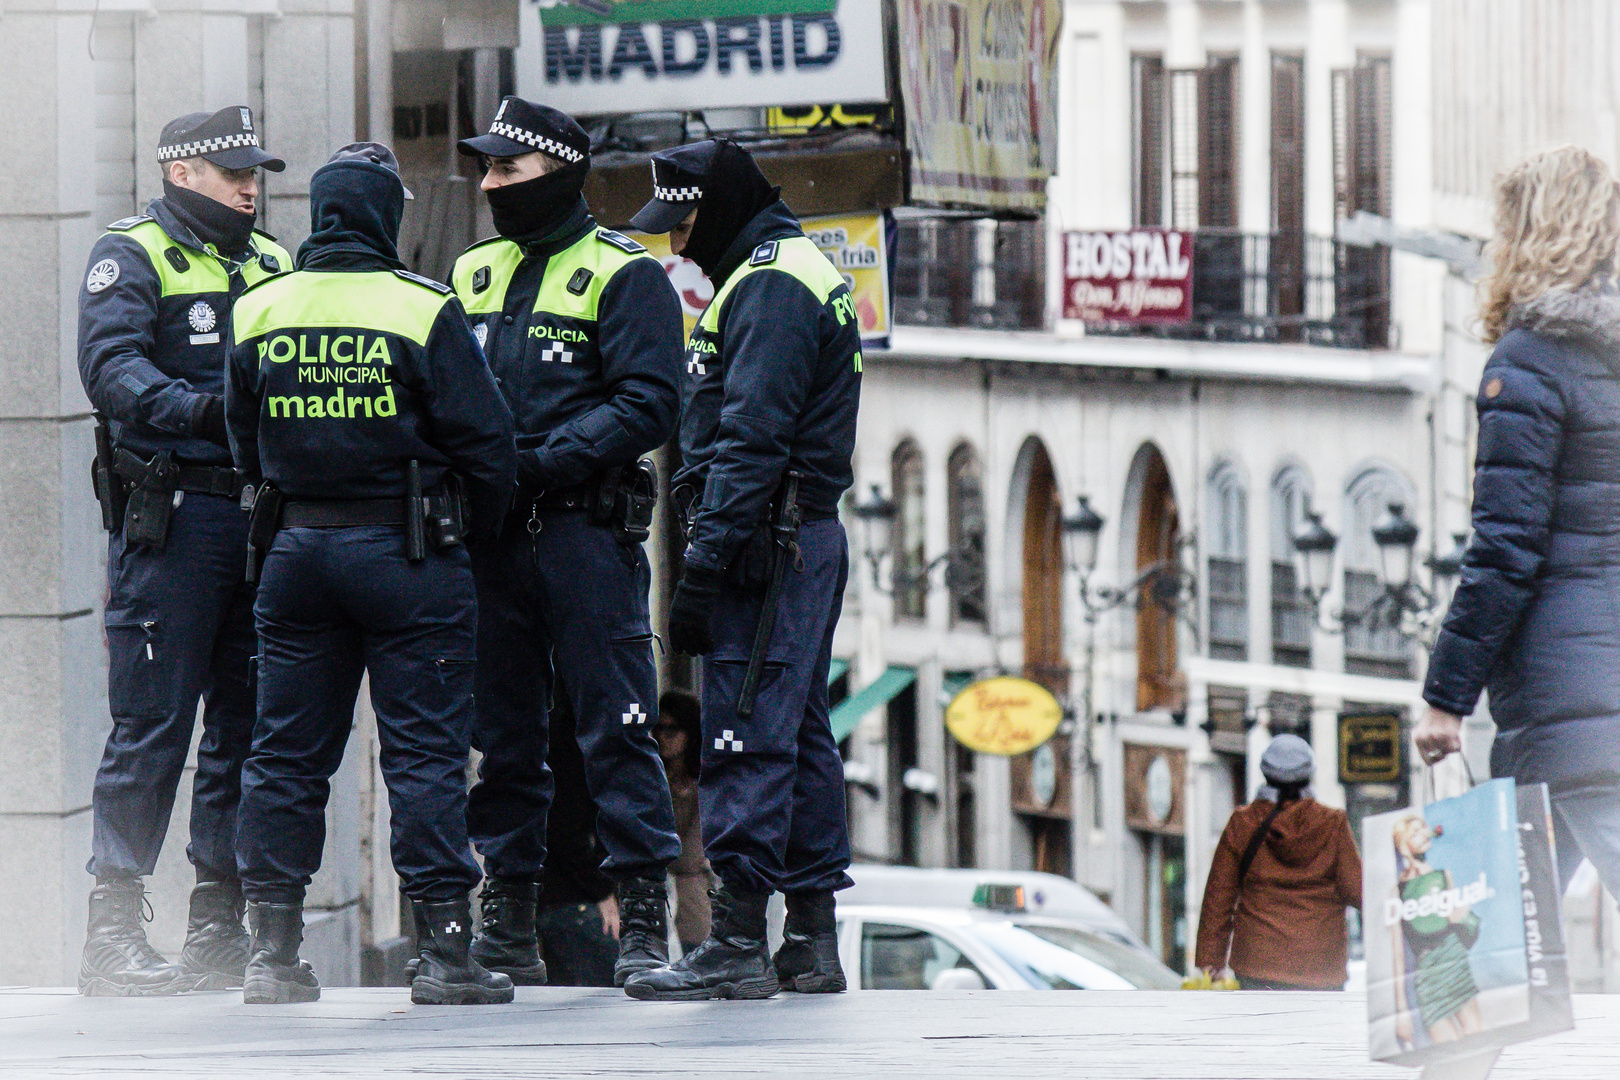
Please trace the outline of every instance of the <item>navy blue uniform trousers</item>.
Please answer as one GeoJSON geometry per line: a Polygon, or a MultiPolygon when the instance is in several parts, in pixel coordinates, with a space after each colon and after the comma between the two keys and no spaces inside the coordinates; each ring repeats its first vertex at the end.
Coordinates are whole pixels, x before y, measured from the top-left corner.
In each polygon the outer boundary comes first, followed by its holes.
{"type": "Polygon", "coordinates": [[[648,608],[649,568],[642,546],[618,544],[609,528],[589,522],[583,510],[530,510],[522,501],[508,516],[500,537],[474,545],[472,556],[479,598],[476,746],[483,755],[478,781],[469,795],[469,831],[490,876],[539,880],[544,866],[546,821],[554,786],[546,763],[549,701],[557,689],[570,696],[588,789],[598,809],[598,834],[608,855],[602,868],[617,878],[645,875],[661,877],[680,849],[668,786],[651,729],[657,713],[657,686],[648,608]]]}
{"type": "Polygon", "coordinates": [[[258,678],[259,717],[243,776],[238,855],[245,895],[254,902],[299,903],[322,858],[330,778],[341,762],[363,673],[368,673],[380,744],[379,760],[390,798],[392,862],[408,897],[432,903],[463,898],[482,878],[467,841],[465,776],[473,711],[476,597],[465,548],[431,551],[417,564],[406,561],[402,528],[369,526],[340,528],[288,528],[278,534],[265,560],[254,610],[260,642],[258,678]]]}
{"type": "Polygon", "coordinates": [[[243,582],[248,517],[234,499],[188,492],[174,512],[164,550],[126,544],[120,529],[110,536],[105,627],[110,662],[108,688],[112,727],[94,783],[92,857],[86,869],[102,877],[150,875],[157,863],[193,735],[199,698],[204,701],[203,730],[193,788],[188,856],[205,876],[224,879],[236,875],[234,847],[241,771],[254,724],[252,589],[243,582]]]}
{"type": "Polygon", "coordinates": [[[713,618],[715,649],[703,662],[700,812],[706,852],[717,875],[731,888],[748,892],[834,890],[847,887],[850,856],[842,760],[830,728],[827,683],[834,631],[841,609],[849,562],[844,528],[836,518],[805,522],[798,537],[804,567],[786,573],[753,716],[745,721],[737,716],[737,704],[763,602],[763,593],[724,593],[713,618]]]}

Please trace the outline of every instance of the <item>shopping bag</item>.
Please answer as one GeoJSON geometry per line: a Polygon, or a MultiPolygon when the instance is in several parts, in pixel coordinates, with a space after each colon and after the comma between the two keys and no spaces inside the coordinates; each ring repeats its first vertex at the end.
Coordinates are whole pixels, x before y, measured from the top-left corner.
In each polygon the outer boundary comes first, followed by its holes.
{"type": "Polygon", "coordinates": [[[1524,920],[1529,991],[1529,1017],[1524,1023],[1500,1029],[1496,1034],[1502,1046],[1574,1028],[1570,980],[1562,919],[1562,888],[1557,866],[1548,785],[1534,784],[1517,787],[1519,827],[1519,880],[1524,920]]]}
{"type": "Polygon", "coordinates": [[[1413,1066],[1479,1053],[1521,1038],[1531,1022],[1531,980],[1521,877],[1521,843],[1526,870],[1537,844],[1520,829],[1519,801],[1514,780],[1504,779],[1483,783],[1461,796],[1363,819],[1363,921],[1367,967],[1370,1052],[1374,1060],[1413,1066]]]}

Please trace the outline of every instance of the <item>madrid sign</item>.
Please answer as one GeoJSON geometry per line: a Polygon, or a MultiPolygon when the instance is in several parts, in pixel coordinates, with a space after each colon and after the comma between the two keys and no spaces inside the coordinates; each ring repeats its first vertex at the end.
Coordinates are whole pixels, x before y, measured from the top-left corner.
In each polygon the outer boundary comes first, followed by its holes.
{"type": "Polygon", "coordinates": [[[576,115],[845,102],[887,101],[883,6],[875,0],[599,0],[569,3],[527,0],[520,16],[520,45],[515,57],[518,95],[576,115]]]}

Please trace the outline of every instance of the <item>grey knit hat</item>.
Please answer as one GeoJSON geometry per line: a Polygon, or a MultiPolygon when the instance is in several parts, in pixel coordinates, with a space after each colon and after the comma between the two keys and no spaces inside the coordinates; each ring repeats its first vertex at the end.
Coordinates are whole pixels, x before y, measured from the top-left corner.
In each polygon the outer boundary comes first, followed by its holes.
{"type": "Polygon", "coordinates": [[[1314,754],[1309,744],[1297,735],[1285,733],[1274,737],[1264,752],[1261,761],[1261,771],[1267,781],[1276,786],[1295,786],[1309,783],[1314,775],[1314,754]]]}

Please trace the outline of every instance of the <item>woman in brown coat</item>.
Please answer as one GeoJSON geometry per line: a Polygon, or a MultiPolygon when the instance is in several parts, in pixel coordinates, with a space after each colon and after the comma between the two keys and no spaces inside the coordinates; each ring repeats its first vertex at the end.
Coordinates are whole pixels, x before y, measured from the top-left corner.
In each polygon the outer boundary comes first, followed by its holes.
{"type": "Polygon", "coordinates": [[[1253,802],[1233,812],[1214,854],[1204,895],[1195,962],[1213,976],[1229,966],[1244,989],[1341,990],[1347,977],[1346,907],[1360,908],[1362,868],[1345,812],[1316,803],[1309,787],[1315,760],[1308,742],[1285,733],[1274,738],[1262,758],[1261,769],[1267,781],[1253,802]]]}

